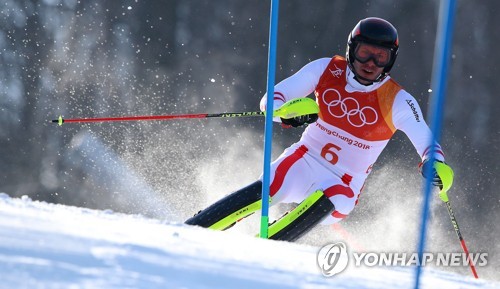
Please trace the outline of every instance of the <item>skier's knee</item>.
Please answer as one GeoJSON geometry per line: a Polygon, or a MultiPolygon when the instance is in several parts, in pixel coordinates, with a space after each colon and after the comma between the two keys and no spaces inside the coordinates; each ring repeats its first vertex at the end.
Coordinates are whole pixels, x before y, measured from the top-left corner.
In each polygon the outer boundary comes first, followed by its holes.
{"type": "MultiPolygon", "coordinates": [[[[329,198],[329,199],[333,204],[336,209],[332,212],[333,222],[338,221],[346,217],[354,208],[357,200],[357,196],[351,188],[343,185],[338,184],[328,188],[324,192],[325,196],[329,198]]],[[[332,219],[329,220],[332,221],[332,219]]]]}

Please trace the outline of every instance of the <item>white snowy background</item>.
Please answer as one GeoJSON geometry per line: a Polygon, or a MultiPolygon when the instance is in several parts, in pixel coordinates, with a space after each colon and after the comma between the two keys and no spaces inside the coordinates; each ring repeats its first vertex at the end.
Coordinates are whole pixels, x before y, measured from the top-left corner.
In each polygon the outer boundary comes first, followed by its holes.
{"type": "MultiPolygon", "coordinates": [[[[0,193],[0,289],[41,288],[142,288],[146,289],[163,288],[372,288],[414,288],[414,268],[409,267],[387,268],[378,267],[362,268],[348,267],[344,272],[329,278],[323,277],[316,263],[317,247],[278,241],[265,240],[234,232],[218,232],[139,216],[60,205],[34,201],[27,197],[13,198],[4,193],[0,193]]],[[[500,284],[429,268],[425,268],[420,288],[500,288],[500,284]]]]}

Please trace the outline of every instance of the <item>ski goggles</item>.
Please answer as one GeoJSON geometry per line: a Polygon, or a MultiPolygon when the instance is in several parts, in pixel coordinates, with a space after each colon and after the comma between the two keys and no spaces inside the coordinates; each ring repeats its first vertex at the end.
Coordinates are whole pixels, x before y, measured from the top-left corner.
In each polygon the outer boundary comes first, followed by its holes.
{"type": "Polygon", "coordinates": [[[379,46],[369,44],[365,43],[359,43],[356,48],[354,55],[355,59],[361,63],[366,63],[372,59],[374,63],[377,67],[385,67],[390,63],[391,59],[391,49],[379,46]]]}

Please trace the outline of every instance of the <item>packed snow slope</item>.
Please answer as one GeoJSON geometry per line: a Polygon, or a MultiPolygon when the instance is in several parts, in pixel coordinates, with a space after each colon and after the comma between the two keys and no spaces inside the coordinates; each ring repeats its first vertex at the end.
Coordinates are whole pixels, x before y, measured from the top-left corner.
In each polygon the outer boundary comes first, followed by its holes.
{"type": "MultiPolygon", "coordinates": [[[[99,211],[33,201],[26,197],[16,199],[0,192],[0,288],[101,288],[142,288],[146,289],[163,288],[333,288],[413,288],[414,268],[347,268],[344,272],[329,278],[323,277],[316,264],[318,248],[290,243],[265,240],[230,232],[219,232],[146,218],[141,216],[120,214],[109,211],[99,211]]],[[[421,288],[499,288],[499,284],[432,270],[425,268],[421,288]]]]}

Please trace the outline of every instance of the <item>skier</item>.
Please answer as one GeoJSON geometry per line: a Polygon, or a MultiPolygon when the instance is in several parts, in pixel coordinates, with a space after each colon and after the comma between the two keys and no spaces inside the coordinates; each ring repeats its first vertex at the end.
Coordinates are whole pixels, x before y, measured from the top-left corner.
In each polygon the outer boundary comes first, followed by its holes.
{"type": "MultiPolygon", "coordinates": [[[[298,203],[297,207],[269,227],[269,239],[294,241],[319,223],[331,224],[346,218],[356,205],[365,181],[378,157],[396,130],[401,130],[408,136],[423,161],[418,165],[421,172],[429,172],[434,186],[443,186],[442,181],[434,168],[437,161],[446,166],[441,148],[437,142],[430,147],[432,136],[416,100],[388,75],[398,55],[399,43],[397,31],[392,24],[383,19],[372,17],[360,20],[349,35],[345,58],[337,55],[331,58],[322,58],[309,63],[296,73],[276,85],[274,95],[274,109],[293,99],[305,97],[314,92],[320,114],[311,114],[288,119],[274,118],[285,126],[297,127],[307,125],[300,140],[284,151],[282,155],[271,164],[270,204],[285,203],[298,203]],[[435,163],[429,162],[431,151],[435,151],[435,163]]],[[[186,221],[187,224],[222,230],[229,228],[236,222],[260,209],[262,182],[259,180],[223,198],[186,221]]],[[[267,95],[260,102],[261,111],[266,111],[267,95]]]]}

